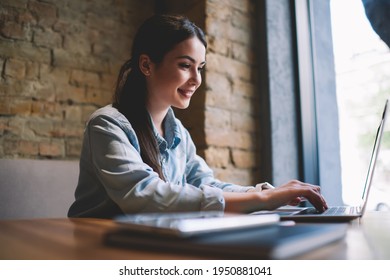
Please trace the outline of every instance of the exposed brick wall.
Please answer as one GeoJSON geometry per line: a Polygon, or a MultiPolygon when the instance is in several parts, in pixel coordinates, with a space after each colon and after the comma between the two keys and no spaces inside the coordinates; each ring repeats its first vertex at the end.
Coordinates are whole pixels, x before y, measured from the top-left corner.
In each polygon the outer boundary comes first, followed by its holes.
{"type": "Polygon", "coordinates": [[[110,102],[118,70],[122,62],[129,57],[132,38],[134,31],[140,23],[154,11],[154,1],[100,0],[90,1],[68,0],[2,0],[0,4],[0,157],[48,158],[79,158],[84,123],[89,114],[97,108],[110,102]]]}
{"type": "Polygon", "coordinates": [[[206,31],[208,42],[207,65],[203,84],[194,97],[188,110],[177,111],[178,116],[189,130],[196,144],[198,151],[215,171],[218,178],[242,184],[251,184],[258,181],[258,109],[257,72],[254,37],[255,15],[254,0],[175,0],[141,1],[135,0],[55,1],[2,0],[0,10],[0,157],[63,158],[78,158],[85,121],[91,112],[110,101],[119,66],[128,55],[134,32],[140,22],[154,12],[155,4],[160,12],[184,13],[206,31]]]}
{"type": "Polygon", "coordinates": [[[258,169],[259,116],[258,107],[259,103],[257,81],[257,62],[255,49],[256,11],[254,1],[247,0],[243,1],[226,0],[222,1],[208,0],[206,7],[206,29],[209,45],[207,60],[205,113],[205,136],[206,147],[204,151],[205,158],[209,164],[213,166],[217,176],[226,181],[231,181],[242,184],[251,184],[258,180],[258,169]]]}

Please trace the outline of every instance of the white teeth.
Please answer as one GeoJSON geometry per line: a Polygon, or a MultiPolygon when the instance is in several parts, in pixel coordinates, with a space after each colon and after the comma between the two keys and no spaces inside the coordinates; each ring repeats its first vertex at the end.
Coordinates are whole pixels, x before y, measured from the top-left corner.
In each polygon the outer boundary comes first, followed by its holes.
{"type": "Polygon", "coordinates": [[[188,91],[180,89],[178,89],[179,93],[182,95],[186,96],[187,97],[191,97],[192,95],[192,91],[188,91]]]}

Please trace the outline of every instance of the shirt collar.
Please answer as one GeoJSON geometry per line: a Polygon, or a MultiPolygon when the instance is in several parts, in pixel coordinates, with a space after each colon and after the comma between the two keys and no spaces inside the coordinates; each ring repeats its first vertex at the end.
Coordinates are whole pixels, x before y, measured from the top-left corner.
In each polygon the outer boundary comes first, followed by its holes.
{"type": "Polygon", "coordinates": [[[159,134],[153,123],[151,117],[150,120],[151,121],[153,128],[154,134],[157,140],[157,142],[159,146],[160,151],[164,151],[168,148],[169,149],[173,149],[177,147],[177,146],[180,142],[181,141],[179,128],[177,124],[175,116],[172,108],[169,108],[169,109],[166,116],[165,115],[163,126],[164,124],[165,139],[160,135],[159,134]]]}

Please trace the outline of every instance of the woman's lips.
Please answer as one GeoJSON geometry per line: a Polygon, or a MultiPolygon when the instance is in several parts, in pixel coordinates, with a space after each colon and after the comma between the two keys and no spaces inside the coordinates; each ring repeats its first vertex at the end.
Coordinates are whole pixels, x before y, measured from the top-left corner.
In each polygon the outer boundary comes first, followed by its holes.
{"type": "Polygon", "coordinates": [[[194,90],[189,90],[181,89],[179,88],[178,90],[179,94],[187,98],[191,98],[192,94],[193,96],[194,90]]]}

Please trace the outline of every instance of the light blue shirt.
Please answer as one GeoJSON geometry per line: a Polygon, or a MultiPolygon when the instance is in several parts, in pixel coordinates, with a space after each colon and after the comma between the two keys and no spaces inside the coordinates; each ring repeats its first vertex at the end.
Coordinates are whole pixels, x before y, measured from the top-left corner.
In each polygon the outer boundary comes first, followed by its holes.
{"type": "Polygon", "coordinates": [[[86,126],[80,160],[80,169],[79,180],[75,194],[76,199],[70,208],[68,215],[72,217],[90,217],[111,218],[116,215],[123,213],[156,212],[204,211],[213,210],[224,210],[225,204],[222,191],[239,192],[245,192],[254,186],[241,186],[219,181],[214,176],[212,171],[201,157],[196,154],[196,149],[189,133],[175,116],[172,109],[169,110],[164,122],[165,139],[161,137],[154,127],[154,131],[159,147],[162,169],[165,180],[160,179],[157,173],[153,171],[151,167],[144,163],[140,155],[139,143],[135,132],[126,117],[113,107],[109,105],[98,110],[92,114],[86,126]]]}

